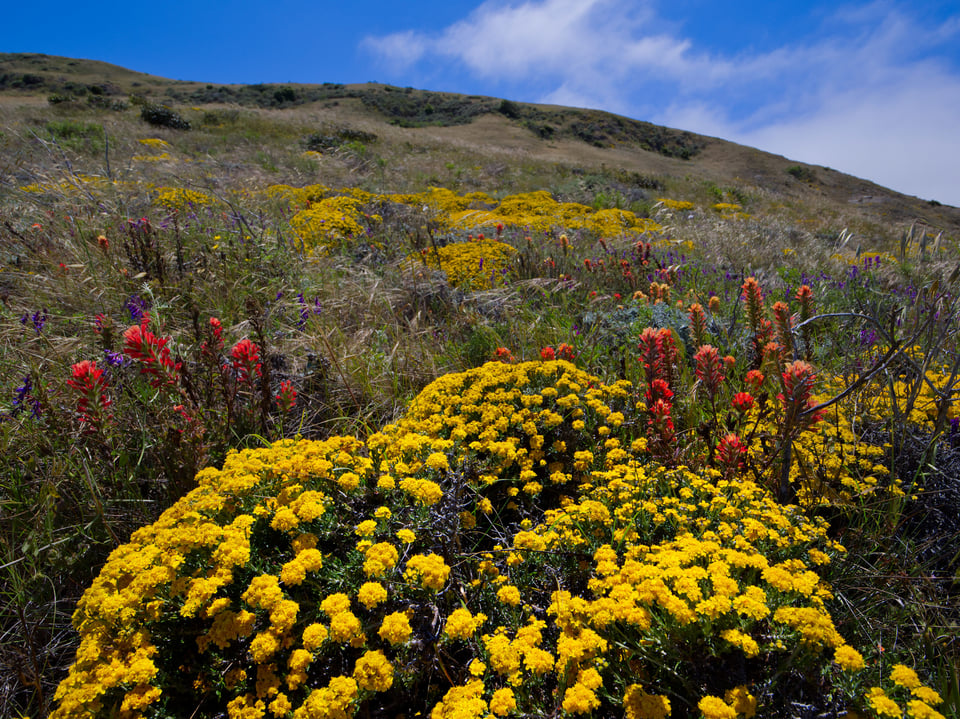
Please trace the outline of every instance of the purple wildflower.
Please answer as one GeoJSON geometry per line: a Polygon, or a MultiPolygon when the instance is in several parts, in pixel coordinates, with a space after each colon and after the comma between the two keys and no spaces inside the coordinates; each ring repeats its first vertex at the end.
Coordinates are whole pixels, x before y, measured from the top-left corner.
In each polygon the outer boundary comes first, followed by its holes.
{"type": "Polygon", "coordinates": [[[128,310],[131,317],[131,321],[135,324],[139,324],[148,305],[147,301],[135,294],[130,297],[125,303],[124,308],[128,310]]]}

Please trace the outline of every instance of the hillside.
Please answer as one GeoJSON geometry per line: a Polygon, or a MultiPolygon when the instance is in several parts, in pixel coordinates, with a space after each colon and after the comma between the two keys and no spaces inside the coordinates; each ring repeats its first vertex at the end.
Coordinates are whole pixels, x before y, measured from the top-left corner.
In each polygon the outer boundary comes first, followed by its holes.
{"type": "Polygon", "coordinates": [[[898,194],[859,179],[720,140],[600,112],[379,85],[217,85],[152,77],[95,61],[3,54],[0,70],[0,716],[294,719],[370,717],[628,719],[960,719],[960,215],[959,209],[898,194]]]}
{"type": "Polygon", "coordinates": [[[383,85],[301,84],[222,85],[159,78],[97,61],[29,54],[0,54],[0,103],[10,111],[19,105],[38,106],[52,97],[60,113],[78,113],[81,108],[98,109],[107,125],[132,113],[108,108],[129,103],[131,97],[199,113],[201,130],[215,131],[242,111],[272,126],[259,141],[292,149],[325,128],[333,131],[332,149],[350,142],[350,132],[359,132],[383,166],[379,168],[380,182],[397,190],[423,183],[489,190],[491,181],[506,190],[533,189],[537,181],[570,192],[557,175],[591,176],[590,182],[608,185],[589,189],[619,193],[629,200],[665,183],[682,186],[690,194],[736,188],[738,193],[804,213],[830,213],[839,221],[919,224],[955,237],[960,236],[960,209],[897,193],[865,180],[732,143],[598,111],[526,104],[486,97],[457,95],[383,85]],[[439,167],[433,155],[441,148],[452,155],[439,167]],[[482,170],[470,171],[468,162],[482,170]]]}

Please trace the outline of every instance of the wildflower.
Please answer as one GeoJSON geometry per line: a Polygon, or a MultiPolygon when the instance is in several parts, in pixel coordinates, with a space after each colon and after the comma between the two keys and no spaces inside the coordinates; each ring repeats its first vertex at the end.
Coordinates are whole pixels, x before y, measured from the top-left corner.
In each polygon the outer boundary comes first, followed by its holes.
{"type": "Polygon", "coordinates": [[[631,684],[625,691],[623,702],[625,719],[665,719],[670,715],[671,707],[669,699],[665,696],[648,694],[640,684],[631,684]]]}
{"type": "Polygon", "coordinates": [[[42,308],[44,309],[35,311],[32,315],[28,314],[24,314],[20,319],[21,324],[26,326],[28,322],[32,323],[34,329],[37,335],[41,334],[48,319],[48,312],[46,308],[42,308]]]}
{"type": "Polygon", "coordinates": [[[705,719],[737,719],[737,713],[734,708],[730,706],[718,697],[709,695],[704,697],[699,701],[698,706],[704,718],[705,719]]]}
{"type": "Polygon", "coordinates": [[[754,403],[754,397],[748,392],[737,392],[731,400],[731,405],[734,410],[740,414],[744,414],[752,408],[754,403]]]}
{"type": "Polygon", "coordinates": [[[385,587],[378,582],[365,582],[358,591],[358,601],[368,609],[372,609],[387,599],[388,593],[385,587]]]}
{"type": "Polygon", "coordinates": [[[900,719],[903,713],[900,707],[894,700],[890,699],[882,689],[878,687],[872,687],[867,694],[867,698],[871,706],[879,716],[888,716],[896,719],[900,719]]]}
{"type": "Polygon", "coordinates": [[[718,466],[723,470],[725,475],[731,474],[739,468],[746,453],[747,449],[740,439],[739,436],[733,433],[727,433],[719,442],[716,449],[716,458],[718,466]]]}
{"type": "Polygon", "coordinates": [[[542,348],[540,352],[541,358],[545,361],[550,361],[555,360],[555,353],[552,347],[547,346],[542,348]]]}
{"type": "Polygon", "coordinates": [[[505,716],[517,710],[517,704],[513,691],[509,688],[502,688],[495,691],[491,698],[489,706],[491,713],[497,716],[505,716]]]}
{"type": "Polygon", "coordinates": [[[451,570],[446,564],[441,556],[432,553],[427,555],[415,555],[408,561],[404,576],[408,581],[419,581],[422,587],[436,591],[442,589],[451,570]]]}
{"type": "Polygon", "coordinates": [[[601,705],[594,692],[583,684],[578,682],[569,687],[565,692],[562,707],[565,712],[572,714],[588,714],[601,705]]]}
{"type": "Polygon", "coordinates": [[[327,628],[323,625],[318,623],[314,623],[307,626],[303,632],[303,645],[306,650],[312,651],[319,647],[328,638],[329,634],[327,628]]]}
{"type": "Polygon", "coordinates": [[[394,567],[399,557],[399,554],[394,546],[386,542],[382,542],[373,545],[365,551],[365,559],[363,567],[365,575],[372,577],[378,577],[383,576],[386,572],[394,567]]]}
{"type": "Polygon", "coordinates": [[[455,610],[448,616],[444,630],[445,634],[452,639],[461,639],[466,640],[472,637],[474,633],[483,623],[487,619],[486,615],[479,613],[474,615],[467,609],[462,607],[455,610]]]}
{"type": "Polygon", "coordinates": [[[28,403],[31,408],[31,416],[35,418],[40,415],[41,407],[39,400],[32,394],[33,386],[31,375],[27,374],[21,380],[22,384],[15,389],[15,394],[11,404],[10,416],[15,416],[24,410],[28,403]]]}
{"type": "Polygon", "coordinates": [[[148,302],[136,294],[129,297],[123,307],[128,310],[132,322],[140,325],[148,307],[148,302]]]}
{"type": "Polygon", "coordinates": [[[709,345],[702,345],[694,356],[696,364],[696,375],[703,384],[711,398],[715,396],[725,378],[721,361],[717,349],[709,345]]]}
{"type": "Polygon", "coordinates": [[[575,359],[576,355],[573,347],[565,343],[560,343],[557,348],[556,354],[560,359],[572,362],[575,359]]]}
{"type": "Polygon", "coordinates": [[[381,638],[395,645],[404,643],[408,641],[412,633],[412,629],[407,616],[404,612],[394,612],[385,616],[378,633],[381,638]]]}
{"type": "Polygon", "coordinates": [[[708,307],[711,313],[717,313],[720,308],[720,300],[718,296],[714,295],[715,296],[711,296],[708,302],[708,307]]]}
{"type": "Polygon", "coordinates": [[[911,690],[915,689],[921,685],[919,678],[914,670],[902,664],[895,664],[890,674],[890,679],[896,684],[911,690]]]}
{"type": "Polygon", "coordinates": [[[672,405],[664,400],[658,399],[650,408],[651,419],[649,420],[649,424],[664,441],[670,441],[673,437],[674,429],[674,425],[671,417],[672,405]]]}
{"type": "Polygon", "coordinates": [[[749,277],[744,282],[742,286],[742,298],[746,307],[748,320],[748,324],[755,334],[761,333],[761,322],[763,310],[763,294],[758,282],[754,277],[749,277]]]}
{"type": "Polygon", "coordinates": [[[799,303],[801,308],[800,319],[803,321],[813,316],[813,294],[812,290],[808,285],[804,284],[798,290],[795,297],[799,303]]]}
{"type": "Polygon", "coordinates": [[[358,536],[365,537],[373,535],[377,527],[377,521],[372,519],[370,520],[365,520],[355,527],[355,532],[358,536]]]}
{"type": "Polygon", "coordinates": [[[835,650],[834,659],[835,663],[845,670],[850,671],[855,671],[861,669],[864,665],[864,661],[862,655],[857,651],[848,645],[845,644],[840,646],[835,650]]]}
{"type": "Polygon", "coordinates": [[[674,394],[670,389],[666,381],[659,379],[655,379],[650,383],[648,388],[645,393],[645,403],[649,406],[660,400],[668,402],[673,398],[674,394]]]}
{"type": "Polygon", "coordinates": [[[258,345],[246,338],[239,341],[231,350],[232,366],[238,381],[242,383],[250,382],[255,377],[260,377],[262,372],[259,357],[259,350],[258,345]]]}
{"type": "Polygon", "coordinates": [[[771,307],[774,317],[775,338],[781,347],[781,353],[784,359],[791,357],[793,352],[792,317],[788,305],[782,301],[778,301],[771,307]]]}
{"type": "Polygon", "coordinates": [[[726,703],[731,706],[738,715],[743,715],[745,719],[751,719],[755,716],[757,703],[755,697],[749,691],[746,686],[740,685],[726,692],[724,698],[726,703]]]}
{"type": "Polygon", "coordinates": [[[758,370],[754,369],[748,371],[745,378],[746,385],[753,393],[757,393],[762,386],[765,380],[764,374],[758,370]]]}
{"type": "Polygon", "coordinates": [[[434,452],[429,455],[425,463],[425,465],[429,468],[442,471],[443,470],[449,469],[449,463],[446,455],[441,452],[434,452]]]}
{"type": "Polygon", "coordinates": [[[156,388],[177,383],[181,364],[171,358],[168,344],[171,338],[165,337],[158,337],[147,329],[149,315],[144,314],[139,325],[133,325],[123,333],[124,341],[124,353],[132,359],[141,363],[141,373],[151,375],[151,385],[156,388]]]}
{"type": "Polygon", "coordinates": [[[504,347],[499,347],[495,350],[494,357],[495,360],[506,364],[510,364],[514,362],[513,356],[510,350],[504,347]]]}
{"type": "MultiPolygon", "coordinates": [[[[786,414],[785,421],[788,425],[799,419],[799,414],[807,409],[812,403],[811,394],[816,375],[812,366],[800,359],[789,364],[781,375],[783,392],[778,395],[786,414]]],[[[810,424],[816,423],[820,418],[817,414],[807,419],[810,424]]]]}
{"type": "Polygon", "coordinates": [[[693,340],[693,345],[699,347],[705,343],[707,328],[707,320],[702,305],[695,303],[689,307],[688,314],[693,340]]]}
{"type": "Polygon", "coordinates": [[[95,361],[85,360],[72,366],[72,379],[66,383],[78,392],[77,409],[81,423],[88,425],[94,430],[101,426],[104,421],[111,417],[106,413],[111,401],[104,392],[107,384],[103,369],[98,368],[95,361]]]}
{"type": "Polygon", "coordinates": [[[517,587],[510,585],[505,585],[497,591],[497,598],[503,603],[512,606],[518,606],[521,602],[521,596],[517,587]]]}
{"type": "Polygon", "coordinates": [[[221,321],[215,317],[210,317],[208,323],[213,337],[214,343],[213,347],[216,352],[222,350],[224,344],[222,336],[223,329],[221,321]]]}
{"type": "Polygon", "coordinates": [[[648,327],[644,329],[640,336],[640,362],[644,369],[647,383],[651,383],[657,379],[663,380],[669,388],[672,384],[678,357],[672,333],[668,328],[653,329],[648,327]]]}
{"type": "Polygon", "coordinates": [[[109,250],[109,241],[107,237],[101,234],[97,236],[97,241],[99,248],[105,252],[109,250]]]}
{"type": "Polygon", "coordinates": [[[285,380],[281,382],[279,393],[275,397],[279,410],[285,414],[289,412],[295,407],[297,399],[297,392],[291,382],[285,380]]]}
{"type": "Polygon", "coordinates": [[[386,658],[381,650],[365,652],[357,661],[352,675],[360,689],[380,692],[387,691],[392,686],[394,669],[392,664],[386,658]]]}

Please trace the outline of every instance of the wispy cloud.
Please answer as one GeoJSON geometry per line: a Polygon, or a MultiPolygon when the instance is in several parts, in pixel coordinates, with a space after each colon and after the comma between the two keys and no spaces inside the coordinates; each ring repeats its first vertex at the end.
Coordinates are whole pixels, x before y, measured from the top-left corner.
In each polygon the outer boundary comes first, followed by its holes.
{"type": "Polygon", "coordinates": [[[828,165],[869,178],[899,190],[960,205],[960,180],[948,165],[960,152],[956,129],[960,114],[960,70],[942,50],[960,38],[960,14],[937,23],[924,22],[906,6],[890,0],[844,6],[822,21],[814,40],[790,43],[766,52],[710,51],[681,34],[678,19],[659,17],[652,0],[528,0],[517,3],[489,0],[461,20],[433,34],[411,31],[365,39],[365,47],[398,68],[447,65],[489,84],[491,92],[509,93],[516,99],[595,107],[750,144],[800,160],[828,165]]]}

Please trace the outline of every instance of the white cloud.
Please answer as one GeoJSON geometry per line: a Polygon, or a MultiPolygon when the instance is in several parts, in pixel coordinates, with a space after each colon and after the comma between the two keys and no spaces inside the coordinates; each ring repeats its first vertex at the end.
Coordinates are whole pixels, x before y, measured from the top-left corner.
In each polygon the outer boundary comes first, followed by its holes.
{"type": "Polygon", "coordinates": [[[367,39],[365,46],[397,67],[408,67],[420,61],[443,61],[491,84],[488,93],[511,92],[513,98],[599,108],[752,145],[800,160],[830,166],[912,194],[960,205],[960,174],[952,170],[951,159],[960,158],[960,143],[956,130],[960,117],[960,71],[937,52],[960,38],[960,14],[936,25],[921,23],[907,6],[888,0],[844,7],[822,22],[812,41],[791,43],[767,52],[710,52],[667,28],[679,27],[656,16],[651,0],[487,0],[466,17],[433,35],[409,32],[367,39]]]}
{"type": "Polygon", "coordinates": [[[425,36],[415,31],[405,31],[379,37],[367,37],[362,40],[361,46],[380,57],[394,71],[404,71],[424,57],[428,50],[428,42],[425,36]]]}

